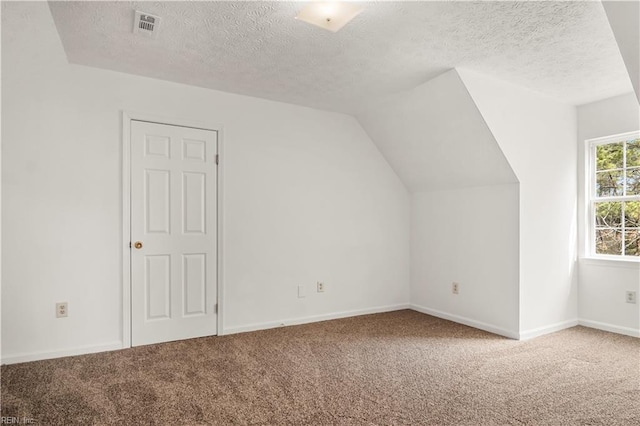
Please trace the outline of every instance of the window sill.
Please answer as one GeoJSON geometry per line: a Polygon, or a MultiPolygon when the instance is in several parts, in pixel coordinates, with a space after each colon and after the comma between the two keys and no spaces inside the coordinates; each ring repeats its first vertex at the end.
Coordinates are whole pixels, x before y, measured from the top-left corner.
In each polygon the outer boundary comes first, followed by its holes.
{"type": "Polygon", "coordinates": [[[592,256],[587,257],[583,257],[579,258],[579,263],[585,265],[593,266],[610,267],[626,268],[631,269],[635,269],[640,270],[640,258],[635,259],[631,259],[619,257],[610,256],[604,257],[592,256]]]}

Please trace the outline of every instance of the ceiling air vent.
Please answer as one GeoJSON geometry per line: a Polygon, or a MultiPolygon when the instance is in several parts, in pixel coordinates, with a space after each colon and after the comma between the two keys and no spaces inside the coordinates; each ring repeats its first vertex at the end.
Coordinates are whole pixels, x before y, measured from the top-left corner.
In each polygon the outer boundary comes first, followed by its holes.
{"type": "Polygon", "coordinates": [[[159,27],[160,21],[160,17],[145,13],[143,12],[137,11],[135,12],[134,27],[133,32],[139,34],[154,38],[156,38],[159,27]]]}

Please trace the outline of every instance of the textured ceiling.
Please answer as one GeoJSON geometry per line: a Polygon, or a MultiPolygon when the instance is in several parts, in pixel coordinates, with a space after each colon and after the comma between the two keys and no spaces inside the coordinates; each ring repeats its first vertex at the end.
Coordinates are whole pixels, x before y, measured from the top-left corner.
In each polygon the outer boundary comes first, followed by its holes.
{"type": "Polygon", "coordinates": [[[365,2],[365,10],[339,32],[334,34],[294,19],[306,2],[49,2],[69,62],[330,110],[355,113],[378,97],[414,87],[454,67],[462,67],[492,76],[571,103],[581,104],[633,90],[602,6],[599,2],[365,2]],[[157,40],[132,34],[134,9],[162,17],[157,40]]]}

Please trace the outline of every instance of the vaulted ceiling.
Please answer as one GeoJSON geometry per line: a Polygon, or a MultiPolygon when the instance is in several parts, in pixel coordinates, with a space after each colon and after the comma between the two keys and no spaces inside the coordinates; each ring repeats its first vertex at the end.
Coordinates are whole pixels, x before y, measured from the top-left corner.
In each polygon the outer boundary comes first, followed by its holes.
{"type": "Polygon", "coordinates": [[[359,122],[411,192],[417,192],[493,185],[519,182],[481,114],[456,70],[451,70],[411,90],[396,94],[378,102],[357,116],[359,122]]]}
{"type": "Polygon", "coordinates": [[[620,51],[626,66],[638,100],[640,102],[640,1],[636,0],[634,1],[607,1],[602,3],[606,12],[608,20],[615,36],[620,51]]]}
{"type": "Polygon", "coordinates": [[[353,114],[377,98],[415,87],[454,67],[463,67],[501,79],[568,103],[580,104],[632,91],[632,86],[602,5],[598,2],[363,2],[365,10],[338,33],[332,33],[293,19],[306,2],[119,2],[50,2],[50,8],[67,55],[69,62],[214,89],[353,114]],[[162,20],[156,40],[132,33],[135,10],[160,16],[162,20]]]}

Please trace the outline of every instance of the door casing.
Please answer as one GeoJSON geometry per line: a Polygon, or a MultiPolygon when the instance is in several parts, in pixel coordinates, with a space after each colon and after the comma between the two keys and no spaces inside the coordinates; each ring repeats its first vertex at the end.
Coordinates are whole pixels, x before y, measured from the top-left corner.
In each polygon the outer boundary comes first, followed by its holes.
{"type": "Polygon", "coordinates": [[[223,210],[222,206],[223,192],[224,163],[223,159],[224,143],[223,126],[217,123],[178,118],[171,118],[145,113],[129,111],[122,111],[122,238],[121,242],[122,258],[122,348],[131,348],[131,260],[130,256],[131,228],[131,161],[130,157],[131,141],[131,120],[143,121],[161,124],[195,128],[216,131],[218,135],[218,155],[219,161],[217,169],[217,203],[216,207],[217,215],[217,278],[217,335],[223,335],[224,325],[224,291],[223,256],[224,250],[223,243],[223,210]]]}

